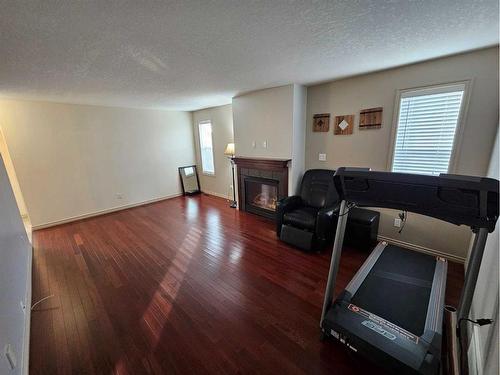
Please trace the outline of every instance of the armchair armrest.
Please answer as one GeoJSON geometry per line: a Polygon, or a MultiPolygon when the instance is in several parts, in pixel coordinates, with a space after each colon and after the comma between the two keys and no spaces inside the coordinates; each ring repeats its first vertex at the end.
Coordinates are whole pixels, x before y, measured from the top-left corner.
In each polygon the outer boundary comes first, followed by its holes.
{"type": "Polygon", "coordinates": [[[319,238],[325,239],[333,234],[333,229],[334,225],[337,220],[340,207],[339,203],[320,209],[318,212],[316,224],[316,233],[319,238]]]}
{"type": "Polygon", "coordinates": [[[328,216],[337,216],[339,212],[340,207],[340,203],[336,203],[332,205],[327,207],[325,207],[323,208],[318,211],[318,215],[321,216],[325,215],[328,216]]]}
{"type": "Polygon", "coordinates": [[[302,202],[302,198],[299,196],[290,196],[280,199],[277,203],[277,211],[283,210],[281,211],[285,212],[294,209],[300,206],[302,202]]]}
{"type": "Polygon", "coordinates": [[[277,203],[276,210],[276,230],[278,237],[280,236],[282,224],[283,224],[283,215],[287,212],[297,208],[302,204],[302,200],[300,196],[291,196],[280,199],[277,203]]]}

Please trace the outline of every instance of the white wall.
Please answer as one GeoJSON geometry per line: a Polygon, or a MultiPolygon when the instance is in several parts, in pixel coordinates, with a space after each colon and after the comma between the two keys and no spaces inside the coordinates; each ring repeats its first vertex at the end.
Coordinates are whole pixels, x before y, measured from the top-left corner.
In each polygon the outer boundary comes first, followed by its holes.
{"type": "Polygon", "coordinates": [[[1,352],[0,363],[0,374],[18,374],[27,373],[27,367],[29,351],[29,330],[31,295],[31,248],[21,218],[2,158],[0,156],[0,348],[1,352]],[[4,355],[5,346],[11,344],[17,359],[17,366],[12,372],[4,355]],[[21,306],[21,303],[28,306],[24,312],[21,306]]]}
{"type": "MultiPolygon", "coordinates": [[[[469,107],[466,117],[462,144],[459,148],[458,168],[456,172],[460,174],[485,175],[487,169],[489,157],[498,123],[498,48],[496,47],[375,73],[359,76],[314,86],[308,88],[306,152],[306,168],[336,168],[342,166],[356,166],[369,167],[375,170],[386,170],[389,156],[396,90],[463,80],[472,79],[469,107]],[[360,131],[358,127],[360,109],[383,106],[383,124],[381,129],[360,131]],[[335,115],[355,114],[354,134],[346,136],[334,136],[332,128],[335,115]],[[318,113],[331,113],[330,133],[312,133],[312,117],[318,113]],[[327,153],[327,162],[318,162],[318,153],[327,153]]],[[[392,226],[396,212],[382,210],[380,234],[387,237],[419,246],[423,249],[437,250],[457,259],[465,259],[470,237],[469,230],[411,214],[402,235],[397,234],[398,229],[392,226]]]]}
{"type": "Polygon", "coordinates": [[[307,87],[300,85],[293,85],[293,119],[292,142],[292,157],[290,174],[289,195],[293,195],[297,193],[305,168],[305,149],[307,105],[307,87]]]}
{"type": "Polygon", "coordinates": [[[288,85],[279,87],[252,92],[233,98],[232,104],[233,112],[234,136],[237,156],[249,157],[292,158],[292,143],[293,105],[294,85],[288,85]],[[267,141],[267,149],[263,145],[263,141],[267,141]],[[252,142],[256,142],[256,147],[252,148],[252,142]]]}
{"type": "MultiPolygon", "coordinates": [[[[494,318],[494,324],[480,327],[476,326],[471,326],[473,333],[472,347],[469,351],[469,363],[472,367],[471,374],[476,374],[495,375],[499,374],[499,337],[498,333],[499,329],[499,254],[499,229],[500,223],[497,223],[495,231],[488,236],[479,275],[471,308],[471,319],[486,318],[494,318]]],[[[494,149],[491,156],[488,176],[494,178],[499,179],[499,160],[500,156],[499,151],[499,139],[497,134],[494,149]]]]}
{"type": "Polygon", "coordinates": [[[20,187],[18,181],[16,173],[13,165],[11,159],[7,144],[6,144],[1,127],[0,128],[0,154],[3,158],[5,167],[8,175],[19,210],[22,217],[28,217],[28,213],[20,187]]]}
{"type": "Polygon", "coordinates": [[[35,227],[115,208],[180,194],[181,190],[177,167],[195,163],[191,114],[187,112],[177,112],[63,104],[40,102],[2,100],[0,104],[0,121],[32,223],[35,227]]]}
{"type": "Polygon", "coordinates": [[[231,105],[226,105],[193,112],[193,128],[195,140],[196,156],[200,181],[201,190],[206,193],[227,198],[232,200],[232,192],[231,188],[232,182],[231,172],[229,159],[224,153],[227,144],[234,142],[233,131],[233,117],[231,105]],[[198,125],[200,121],[210,120],[212,124],[212,132],[214,152],[215,171],[215,175],[206,175],[202,173],[200,150],[198,125]]]}
{"type": "Polygon", "coordinates": [[[234,137],[237,156],[276,159],[292,159],[289,168],[289,195],[294,194],[298,183],[304,171],[305,163],[304,147],[305,143],[305,120],[307,91],[305,87],[294,84],[262,90],[249,93],[233,98],[233,115],[234,137]],[[267,141],[267,148],[262,144],[267,141]]]}

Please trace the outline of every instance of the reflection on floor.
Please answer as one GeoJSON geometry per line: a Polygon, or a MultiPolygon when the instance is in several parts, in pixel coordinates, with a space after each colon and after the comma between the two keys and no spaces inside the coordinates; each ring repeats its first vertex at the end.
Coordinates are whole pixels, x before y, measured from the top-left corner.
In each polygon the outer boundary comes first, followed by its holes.
{"type": "MultiPolygon", "coordinates": [[[[192,197],[182,197],[34,232],[33,301],[55,295],[36,307],[32,314],[30,366],[31,374],[80,374],[107,373],[132,374],[267,373],[338,374],[383,373],[332,342],[319,342],[319,318],[329,263],[329,250],[322,254],[306,254],[277,241],[272,221],[232,209],[224,199],[203,195],[192,197]]],[[[338,289],[344,287],[368,254],[354,249],[345,249],[338,278],[338,289]]],[[[447,301],[456,304],[462,281],[463,266],[451,263],[449,269],[447,301]]]]}

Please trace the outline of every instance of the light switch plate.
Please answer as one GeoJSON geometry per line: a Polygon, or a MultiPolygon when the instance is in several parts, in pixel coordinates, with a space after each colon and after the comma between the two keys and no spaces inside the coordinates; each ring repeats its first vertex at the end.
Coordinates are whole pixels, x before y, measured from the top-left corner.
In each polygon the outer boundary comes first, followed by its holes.
{"type": "Polygon", "coordinates": [[[326,154],[324,153],[320,153],[319,156],[319,161],[326,161],[326,154]]]}

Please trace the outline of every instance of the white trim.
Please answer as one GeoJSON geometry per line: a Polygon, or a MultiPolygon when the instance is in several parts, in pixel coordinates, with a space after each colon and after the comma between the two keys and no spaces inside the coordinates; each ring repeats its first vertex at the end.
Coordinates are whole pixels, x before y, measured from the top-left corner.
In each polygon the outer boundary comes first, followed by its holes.
{"type": "Polygon", "coordinates": [[[30,342],[31,315],[32,291],[32,265],[33,249],[29,240],[30,250],[28,260],[27,268],[28,270],[27,274],[26,287],[26,294],[24,303],[25,305],[24,311],[25,315],[25,328],[23,342],[22,364],[22,368],[21,370],[22,374],[27,375],[29,374],[29,364],[30,342]]]}
{"type": "Polygon", "coordinates": [[[214,144],[213,129],[213,124],[211,119],[207,119],[198,122],[198,143],[200,155],[200,162],[201,166],[202,174],[208,176],[215,177],[216,173],[215,160],[214,148],[215,148],[214,144]],[[208,171],[208,172],[204,170],[202,154],[201,140],[200,131],[200,125],[204,125],[202,124],[210,124],[211,132],[212,153],[212,157],[214,165],[214,171],[212,172],[208,171]]]}
{"type": "Polygon", "coordinates": [[[42,224],[35,225],[31,226],[33,231],[47,228],[71,222],[102,215],[126,209],[140,206],[161,201],[177,197],[182,195],[182,193],[177,193],[148,200],[115,207],[107,209],[96,211],[89,213],[75,216],[42,224]]]}
{"type": "Polygon", "coordinates": [[[457,124],[453,146],[452,153],[450,157],[448,173],[458,173],[458,161],[460,157],[462,147],[464,131],[465,127],[465,119],[467,118],[468,114],[469,103],[471,95],[473,79],[462,81],[465,87],[457,124]]]}
{"type": "Polygon", "coordinates": [[[218,193],[211,191],[206,190],[202,190],[202,193],[209,195],[210,195],[225,199],[229,201],[232,200],[230,196],[224,194],[218,193]]]}
{"type": "Polygon", "coordinates": [[[457,91],[464,89],[465,91],[466,81],[460,81],[458,82],[439,84],[401,90],[401,96],[402,98],[434,94],[447,93],[457,91]]]}
{"type": "Polygon", "coordinates": [[[389,147],[389,152],[386,169],[387,171],[391,171],[394,158],[394,154],[399,118],[400,106],[401,98],[411,92],[420,92],[420,95],[428,94],[429,92],[441,89],[445,90],[453,87],[462,86],[464,87],[464,93],[461,104],[453,145],[448,168],[448,173],[457,173],[457,166],[460,155],[463,139],[465,118],[467,117],[473,79],[473,78],[465,80],[445,83],[435,84],[424,86],[396,90],[393,113],[393,118],[391,132],[391,139],[389,147]]]}
{"type": "Polygon", "coordinates": [[[423,246],[414,244],[384,236],[378,235],[377,237],[379,241],[385,241],[389,243],[407,248],[415,251],[437,256],[440,256],[448,259],[452,261],[458,262],[463,264],[465,262],[465,258],[440,251],[423,246]]]}

